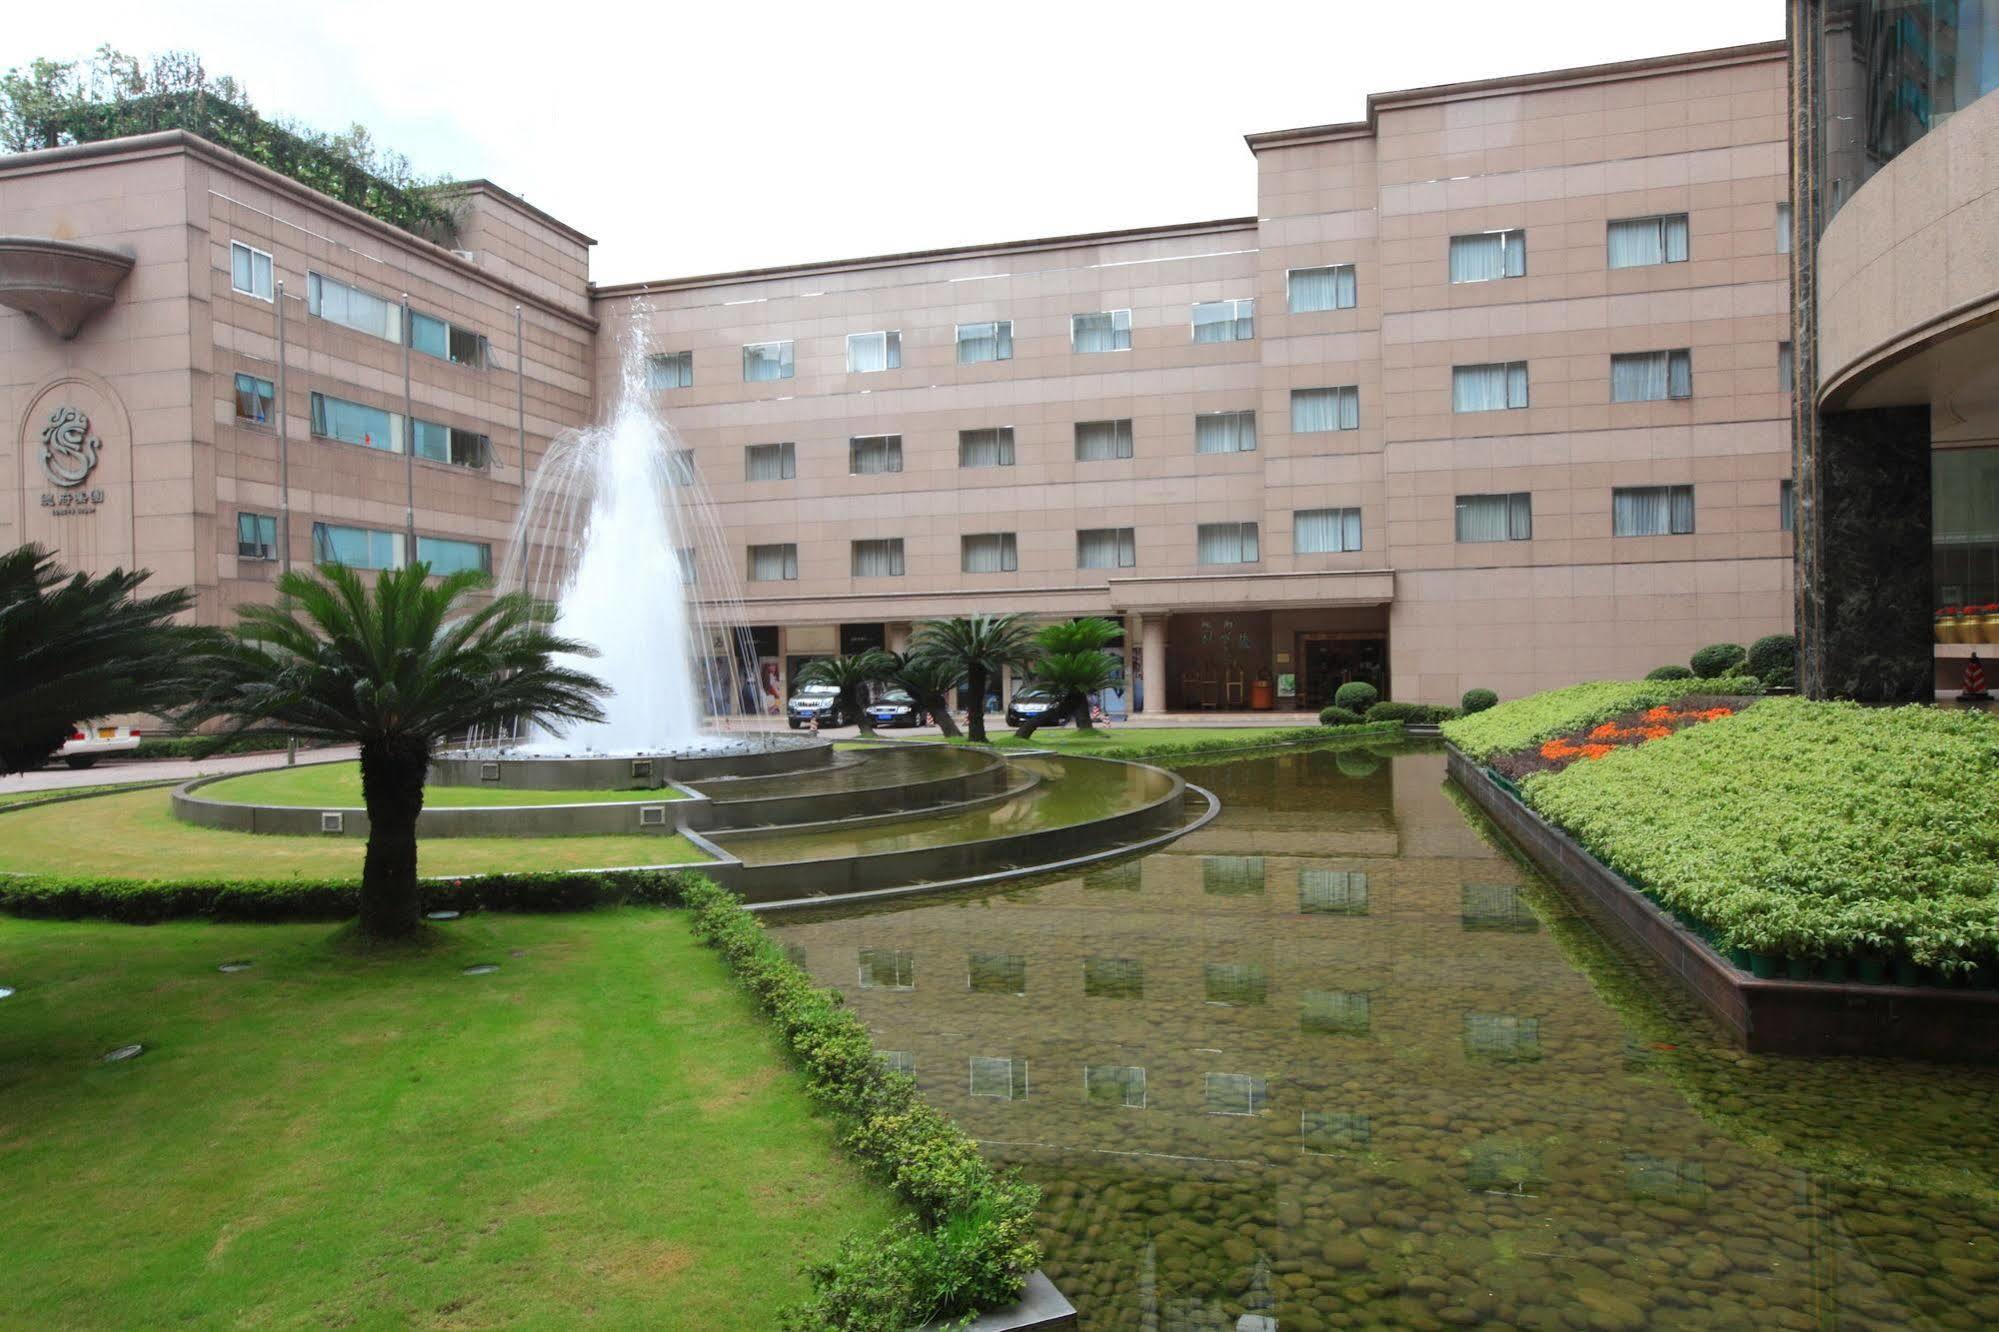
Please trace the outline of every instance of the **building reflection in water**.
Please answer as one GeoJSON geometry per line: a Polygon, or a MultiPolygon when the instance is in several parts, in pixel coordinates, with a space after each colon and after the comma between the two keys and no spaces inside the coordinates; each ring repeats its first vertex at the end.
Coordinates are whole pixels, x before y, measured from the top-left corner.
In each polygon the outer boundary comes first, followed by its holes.
{"type": "MultiPolygon", "coordinates": [[[[1579,967],[1556,900],[1486,843],[1445,794],[1440,756],[1317,751],[1189,769],[1224,799],[1221,818],[1167,851],[1079,877],[998,893],[826,914],[777,927],[820,980],[843,991],[896,1065],[1001,1159],[1043,1184],[1047,1267],[1093,1328],[1298,1330],[1501,1321],[1523,1327],[1979,1325],[1978,1300],[1999,1314],[1999,1266],[1937,1283],[1873,1249],[1897,1235],[1920,1255],[1980,1234],[1978,1210],[1896,1190],[1846,1193],[1719,1130],[1666,1074],[1697,1059],[1737,1077],[1736,1058],[1699,1019],[1673,1009],[1673,1041],[1650,1040],[1598,992],[1636,974],[1596,944],[1595,970],[1579,967]],[[1890,1209],[1937,1213],[1898,1231],[1868,1224],[1890,1209]]],[[[1943,1092],[1983,1117],[1999,1082],[1967,1073],[1943,1092]]],[[[1796,1111],[1836,1119],[1836,1096],[1796,1111]]]]}

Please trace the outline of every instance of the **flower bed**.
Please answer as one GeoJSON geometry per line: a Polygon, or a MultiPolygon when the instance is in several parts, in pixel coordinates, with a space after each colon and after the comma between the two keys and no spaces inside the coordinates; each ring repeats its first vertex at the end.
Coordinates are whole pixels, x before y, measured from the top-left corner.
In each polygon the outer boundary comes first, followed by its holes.
{"type": "Polygon", "coordinates": [[[1592,681],[1522,698],[1442,724],[1442,735],[1470,758],[1488,764],[1494,756],[1524,750],[1546,740],[1640,711],[1694,697],[1736,698],[1763,694],[1761,682],[1745,676],[1710,679],[1622,681],[1592,681]]]}
{"type": "Polygon", "coordinates": [[[1558,771],[1579,760],[1598,760],[1616,750],[1670,737],[1686,727],[1732,715],[1756,700],[1737,696],[1692,695],[1672,704],[1660,704],[1543,741],[1537,747],[1492,757],[1490,767],[1517,783],[1538,772],[1558,771]]]}

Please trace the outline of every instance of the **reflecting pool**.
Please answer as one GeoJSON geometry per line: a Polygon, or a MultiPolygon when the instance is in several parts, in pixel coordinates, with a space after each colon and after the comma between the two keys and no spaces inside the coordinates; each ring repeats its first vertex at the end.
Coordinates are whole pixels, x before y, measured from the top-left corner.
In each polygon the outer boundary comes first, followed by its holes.
{"type": "Polygon", "coordinates": [[[1999,1327],[1999,1071],[1847,1059],[1812,1061],[1741,1055],[1658,978],[1604,944],[1561,898],[1502,852],[1452,798],[1438,753],[1319,750],[1181,769],[1224,800],[1220,819],[1165,851],[1089,874],[1004,891],[789,917],[775,933],[819,979],[844,991],[885,1052],[998,1158],[1042,1184],[1046,1270],[1077,1305],[1085,1328],[1307,1332],[1322,1328],[1999,1327]]]}

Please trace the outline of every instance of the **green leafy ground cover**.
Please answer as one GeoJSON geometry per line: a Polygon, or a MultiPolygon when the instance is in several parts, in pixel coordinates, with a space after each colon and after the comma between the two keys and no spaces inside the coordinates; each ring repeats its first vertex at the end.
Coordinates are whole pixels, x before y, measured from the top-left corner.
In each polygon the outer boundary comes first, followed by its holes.
{"type": "Polygon", "coordinates": [[[0,982],[20,990],[0,1007],[0,1215],[30,1219],[6,1241],[7,1323],[24,1327],[314,1326],[763,1328],[810,1291],[800,1267],[836,1254],[843,1235],[880,1232],[903,1212],[839,1150],[833,1118],[813,1109],[772,1034],[716,953],[693,940],[685,913],[633,908],[554,916],[479,915],[436,930],[430,948],[360,956],[339,946],[324,925],[167,924],[149,928],[0,919],[0,982]],[[131,1063],[103,1065],[97,1056],[129,1041],[150,1047],[131,1063]],[[252,970],[222,976],[217,963],[251,958],[252,970]],[[464,966],[497,961],[499,973],[468,978],[464,966]]]}
{"type": "MultiPolygon", "coordinates": [[[[359,875],[366,841],[358,837],[303,838],[243,833],[192,826],[171,816],[168,788],[154,788],[0,813],[0,872],[52,875],[102,876],[165,881],[359,875]]],[[[442,838],[421,841],[418,870],[425,875],[471,874],[695,862],[709,859],[681,835],[638,835],[543,838],[442,838]]]]}
{"type": "MultiPolygon", "coordinates": [[[[274,768],[218,781],[200,789],[202,797],[225,802],[303,807],[360,808],[364,803],[358,760],[274,768]]],[[[507,790],[485,787],[444,786],[431,784],[424,788],[425,807],[505,806],[635,802],[656,803],[684,798],[678,789],[577,791],[507,790]]]]}
{"type": "Polygon", "coordinates": [[[1950,976],[1999,965],[1999,720],[1982,713],[1918,707],[1887,709],[1779,697],[1663,739],[1527,778],[1520,788],[1527,803],[1664,906],[1705,927],[1718,947],[1790,958],[1903,958],[1950,976]]]}
{"type": "Polygon", "coordinates": [[[1670,703],[1689,694],[1752,695],[1764,692],[1760,683],[1748,678],[1728,677],[1717,679],[1618,681],[1592,681],[1529,696],[1442,724],[1442,735],[1469,757],[1483,763],[1495,755],[1522,749],[1581,727],[1591,726],[1630,711],[1670,703]]]}

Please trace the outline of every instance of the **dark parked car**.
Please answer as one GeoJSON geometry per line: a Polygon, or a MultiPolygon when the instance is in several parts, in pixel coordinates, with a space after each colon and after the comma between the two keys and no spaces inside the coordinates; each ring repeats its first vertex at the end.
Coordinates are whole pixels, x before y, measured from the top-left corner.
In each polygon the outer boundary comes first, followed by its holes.
{"type": "Polygon", "coordinates": [[[1060,692],[1030,685],[1017,690],[1006,711],[1007,724],[1018,727],[1025,724],[1032,717],[1041,725],[1066,725],[1070,719],[1065,715],[1044,718],[1044,714],[1060,706],[1061,696],[1060,692]]]}
{"type": "Polygon", "coordinates": [[[787,702],[788,725],[793,729],[799,729],[815,718],[821,728],[847,726],[856,720],[847,715],[841,703],[838,688],[832,685],[814,684],[801,687],[787,702]]]}
{"type": "Polygon", "coordinates": [[[891,687],[865,709],[873,724],[880,728],[921,726],[927,722],[927,715],[917,707],[914,699],[904,690],[891,687]]]}

